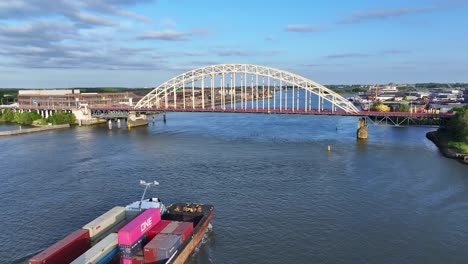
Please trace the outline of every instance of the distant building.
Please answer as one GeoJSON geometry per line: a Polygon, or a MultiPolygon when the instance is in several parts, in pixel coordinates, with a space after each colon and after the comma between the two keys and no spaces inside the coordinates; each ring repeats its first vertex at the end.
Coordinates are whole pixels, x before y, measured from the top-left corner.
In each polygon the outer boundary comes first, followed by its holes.
{"type": "Polygon", "coordinates": [[[406,92],[405,95],[406,95],[408,100],[415,100],[430,96],[430,93],[428,92],[421,92],[417,91],[419,92],[406,92]]]}
{"type": "Polygon", "coordinates": [[[465,88],[464,91],[464,103],[468,104],[468,88],[465,88]]]}
{"type": "Polygon", "coordinates": [[[20,90],[18,93],[18,101],[19,107],[29,108],[40,107],[46,107],[51,109],[63,107],[74,107],[78,108],[82,105],[95,106],[120,106],[124,105],[129,106],[133,106],[141,97],[131,92],[113,93],[80,93],[79,89],[68,90],[59,89],[55,90],[20,90]]]}

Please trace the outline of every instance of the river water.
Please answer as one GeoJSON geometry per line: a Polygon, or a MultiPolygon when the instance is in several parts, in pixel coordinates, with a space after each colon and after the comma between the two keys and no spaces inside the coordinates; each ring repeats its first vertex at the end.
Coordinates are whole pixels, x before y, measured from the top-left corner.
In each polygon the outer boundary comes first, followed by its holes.
{"type": "Polygon", "coordinates": [[[425,135],[431,128],[416,128],[370,127],[368,141],[358,143],[355,138],[357,119],[353,117],[201,113],[169,113],[166,125],[160,119],[146,127],[108,130],[106,126],[82,127],[18,136],[0,138],[0,192],[2,199],[0,205],[0,263],[23,263],[31,256],[116,205],[125,205],[140,198],[142,188],[137,184],[140,179],[160,181],[161,186],[149,190],[151,195],[161,197],[167,204],[180,201],[211,203],[216,207],[211,231],[189,263],[466,263],[468,254],[468,167],[442,156],[425,135]]]}

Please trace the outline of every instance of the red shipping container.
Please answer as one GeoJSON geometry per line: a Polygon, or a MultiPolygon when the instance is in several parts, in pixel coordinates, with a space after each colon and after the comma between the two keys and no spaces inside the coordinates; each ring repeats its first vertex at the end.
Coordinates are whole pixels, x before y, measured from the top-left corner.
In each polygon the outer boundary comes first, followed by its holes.
{"type": "Polygon", "coordinates": [[[161,217],[159,208],[149,208],[144,211],[135,218],[130,222],[128,223],[118,231],[118,241],[119,245],[131,245],[141,237],[145,234],[160,221],[161,217]]]}
{"type": "Polygon", "coordinates": [[[177,235],[169,234],[164,234],[160,233],[144,247],[144,258],[146,264],[150,264],[165,263],[165,260],[169,259],[173,255],[176,253],[182,242],[181,237],[177,235]]]}
{"type": "Polygon", "coordinates": [[[169,220],[162,220],[158,223],[152,228],[147,232],[147,241],[150,241],[166,227],[171,221],[169,220]]]}
{"type": "Polygon", "coordinates": [[[185,241],[187,237],[189,237],[191,232],[193,231],[193,223],[191,222],[183,222],[174,230],[173,234],[178,235],[180,235],[182,239],[182,241],[185,241]]]}
{"type": "Polygon", "coordinates": [[[121,259],[120,264],[145,264],[144,259],[143,257],[139,256],[138,257],[134,257],[129,259],[127,258],[123,258],[121,259]]]}
{"type": "Polygon", "coordinates": [[[144,248],[143,253],[144,251],[144,257],[145,263],[154,264],[156,264],[159,259],[158,258],[158,246],[170,235],[166,234],[161,234],[163,233],[159,234],[149,242],[148,243],[144,248]]]}
{"type": "Polygon", "coordinates": [[[176,221],[170,221],[170,222],[163,230],[162,229],[160,233],[165,234],[172,234],[182,222],[176,221]]]}
{"type": "Polygon", "coordinates": [[[91,246],[89,232],[88,230],[79,229],[70,234],[63,239],[59,241],[43,251],[31,258],[28,262],[28,264],[57,264],[70,263],[88,250],[91,246]]]}

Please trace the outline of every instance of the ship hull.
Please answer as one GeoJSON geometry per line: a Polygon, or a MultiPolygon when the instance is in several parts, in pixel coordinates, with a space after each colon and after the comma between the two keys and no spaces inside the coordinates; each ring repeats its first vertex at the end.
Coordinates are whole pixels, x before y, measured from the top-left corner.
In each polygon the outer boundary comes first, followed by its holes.
{"type": "Polygon", "coordinates": [[[181,246],[181,247],[176,254],[171,260],[166,263],[168,264],[181,264],[185,263],[190,256],[198,245],[199,245],[203,238],[208,228],[213,216],[214,211],[212,206],[207,206],[208,208],[206,212],[198,222],[195,227],[191,236],[191,238],[186,240],[181,246]]]}

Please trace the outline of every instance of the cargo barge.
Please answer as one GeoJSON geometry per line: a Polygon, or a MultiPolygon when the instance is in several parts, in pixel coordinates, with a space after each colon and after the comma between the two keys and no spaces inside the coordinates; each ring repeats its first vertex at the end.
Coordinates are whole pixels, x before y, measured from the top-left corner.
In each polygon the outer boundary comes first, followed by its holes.
{"type": "Polygon", "coordinates": [[[157,181],[148,183],[143,181],[139,183],[146,186],[141,200],[132,203],[124,207],[118,206],[113,208],[56,243],[29,259],[28,264],[115,264],[119,263],[148,264],[184,264],[194,250],[200,243],[209,227],[214,211],[214,206],[196,203],[180,203],[172,204],[166,207],[159,198],[144,199],[147,188],[152,185],[158,185],[157,181]]]}

